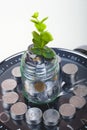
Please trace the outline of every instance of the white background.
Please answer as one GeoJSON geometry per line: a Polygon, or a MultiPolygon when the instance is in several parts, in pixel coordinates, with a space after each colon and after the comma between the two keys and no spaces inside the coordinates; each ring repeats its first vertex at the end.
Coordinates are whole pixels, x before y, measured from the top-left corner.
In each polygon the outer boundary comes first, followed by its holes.
{"type": "Polygon", "coordinates": [[[37,11],[40,13],[40,18],[42,18],[48,16],[49,18],[46,23],[47,23],[48,27],[47,29],[51,32],[54,38],[54,41],[50,42],[49,45],[51,47],[57,47],[62,48],[73,49],[81,45],[87,45],[87,0],[0,0],[0,61],[8,57],[9,56],[19,52],[27,49],[28,45],[30,45],[32,42],[32,37],[31,32],[33,31],[34,27],[30,20],[31,17],[34,12],[37,11]]]}

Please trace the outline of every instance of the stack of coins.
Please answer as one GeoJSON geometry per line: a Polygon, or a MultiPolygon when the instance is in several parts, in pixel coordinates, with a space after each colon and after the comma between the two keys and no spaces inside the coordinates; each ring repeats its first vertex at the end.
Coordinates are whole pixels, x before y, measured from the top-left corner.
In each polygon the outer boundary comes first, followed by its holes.
{"type": "Polygon", "coordinates": [[[21,102],[16,102],[18,103],[13,104],[11,107],[10,111],[12,119],[16,120],[20,120],[24,119],[24,116],[27,110],[27,105],[25,103],[21,102]]]}
{"type": "Polygon", "coordinates": [[[71,85],[75,83],[77,79],[77,75],[78,69],[77,65],[70,63],[65,64],[62,68],[62,79],[66,84],[71,85]]]}
{"type": "Polygon", "coordinates": [[[16,66],[18,67],[14,67],[11,72],[14,78],[17,82],[18,84],[21,83],[21,77],[20,66],[16,66]]]}
{"type": "Polygon", "coordinates": [[[84,106],[86,103],[86,101],[84,97],[76,96],[72,96],[69,101],[70,103],[71,104],[77,108],[80,109],[83,107],[84,107],[84,106]]]}
{"type": "Polygon", "coordinates": [[[39,124],[42,120],[42,112],[39,108],[35,107],[31,108],[30,107],[26,113],[26,122],[31,125],[33,125],[31,124],[35,125],[39,124]]]}
{"type": "Polygon", "coordinates": [[[50,109],[46,110],[43,114],[43,121],[46,126],[53,126],[57,125],[59,120],[60,116],[58,111],[54,109],[50,109]]]}
{"type": "Polygon", "coordinates": [[[68,103],[64,103],[66,104],[62,104],[59,108],[59,112],[64,119],[69,119],[73,118],[76,112],[76,110],[74,106],[68,103]]]}
{"type": "Polygon", "coordinates": [[[87,86],[82,84],[77,84],[79,85],[76,85],[74,90],[73,91],[74,94],[81,97],[85,97],[87,94],[87,86]]]}
{"type": "Polygon", "coordinates": [[[9,92],[7,93],[2,96],[3,106],[4,108],[8,109],[12,106],[11,105],[17,102],[19,98],[18,94],[15,92],[9,92]]]}
{"type": "Polygon", "coordinates": [[[4,94],[7,92],[15,91],[15,90],[17,86],[17,82],[13,79],[7,79],[3,81],[2,80],[1,86],[3,95],[4,94]]]}

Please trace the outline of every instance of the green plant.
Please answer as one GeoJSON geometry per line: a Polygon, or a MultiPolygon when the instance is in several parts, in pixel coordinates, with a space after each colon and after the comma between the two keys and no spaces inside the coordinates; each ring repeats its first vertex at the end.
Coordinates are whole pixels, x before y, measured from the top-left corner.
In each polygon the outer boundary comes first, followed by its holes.
{"type": "Polygon", "coordinates": [[[32,51],[34,54],[42,56],[46,58],[50,59],[54,57],[54,53],[51,48],[50,48],[46,46],[49,42],[53,40],[53,38],[51,34],[46,29],[47,27],[45,23],[44,22],[49,18],[47,17],[46,17],[41,20],[38,19],[39,15],[38,11],[37,13],[36,11],[33,15],[31,20],[34,24],[37,30],[38,31],[33,31],[32,33],[33,39],[32,40],[34,45],[32,49],[32,51]]]}

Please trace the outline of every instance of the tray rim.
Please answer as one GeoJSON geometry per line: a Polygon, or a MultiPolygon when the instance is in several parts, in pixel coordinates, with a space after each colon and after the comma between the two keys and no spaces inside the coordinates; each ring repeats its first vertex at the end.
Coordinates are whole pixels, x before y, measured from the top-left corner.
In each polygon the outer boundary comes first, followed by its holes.
{"type": "MultiPolygon", "coordinates": [[[[66,48],[60,48],[52,47],[52,49],[57,49],[61,51],[65,51],[70,53],[75,54],[84,58],[87,59],[87,56],[81,53],[74,50],[64,49],[66,48]]],[[[8,61],[10,59],[23,54],[26,50],[13,54],[10,56],[6,58],[0,62],[0,66],[4,61],[8,61]]]]}

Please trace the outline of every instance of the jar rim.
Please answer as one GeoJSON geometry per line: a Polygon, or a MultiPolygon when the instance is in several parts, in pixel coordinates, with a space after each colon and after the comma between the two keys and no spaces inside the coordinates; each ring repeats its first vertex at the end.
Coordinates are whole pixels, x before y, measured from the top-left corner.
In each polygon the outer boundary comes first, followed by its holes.
{"type": "MultiPolygon", "coordinates": [[[[24,78],[25,77],[32,80],[38,78],[36,79],[40,78],[45,79],[43,80],[53,77],[53,75],[59,71],[59,67],[58,58],[56,54],[56,52],[54,58],[50,60],[48,64],[43,62],[44,63],[39,64],[35,64],[32,62],[27,63],[29,64],[25,63],[24,59],[25,60],[27,53],[30,53],[29,50],[27,50],[22,57],[21,64],[21,72],[23,76],[24,74],[24,78]]],[[[28,49],[32,47],[32,43],[28,48],[28,49]]],[[[55,52],[54,49],[53,51],[55,52]]]]}

